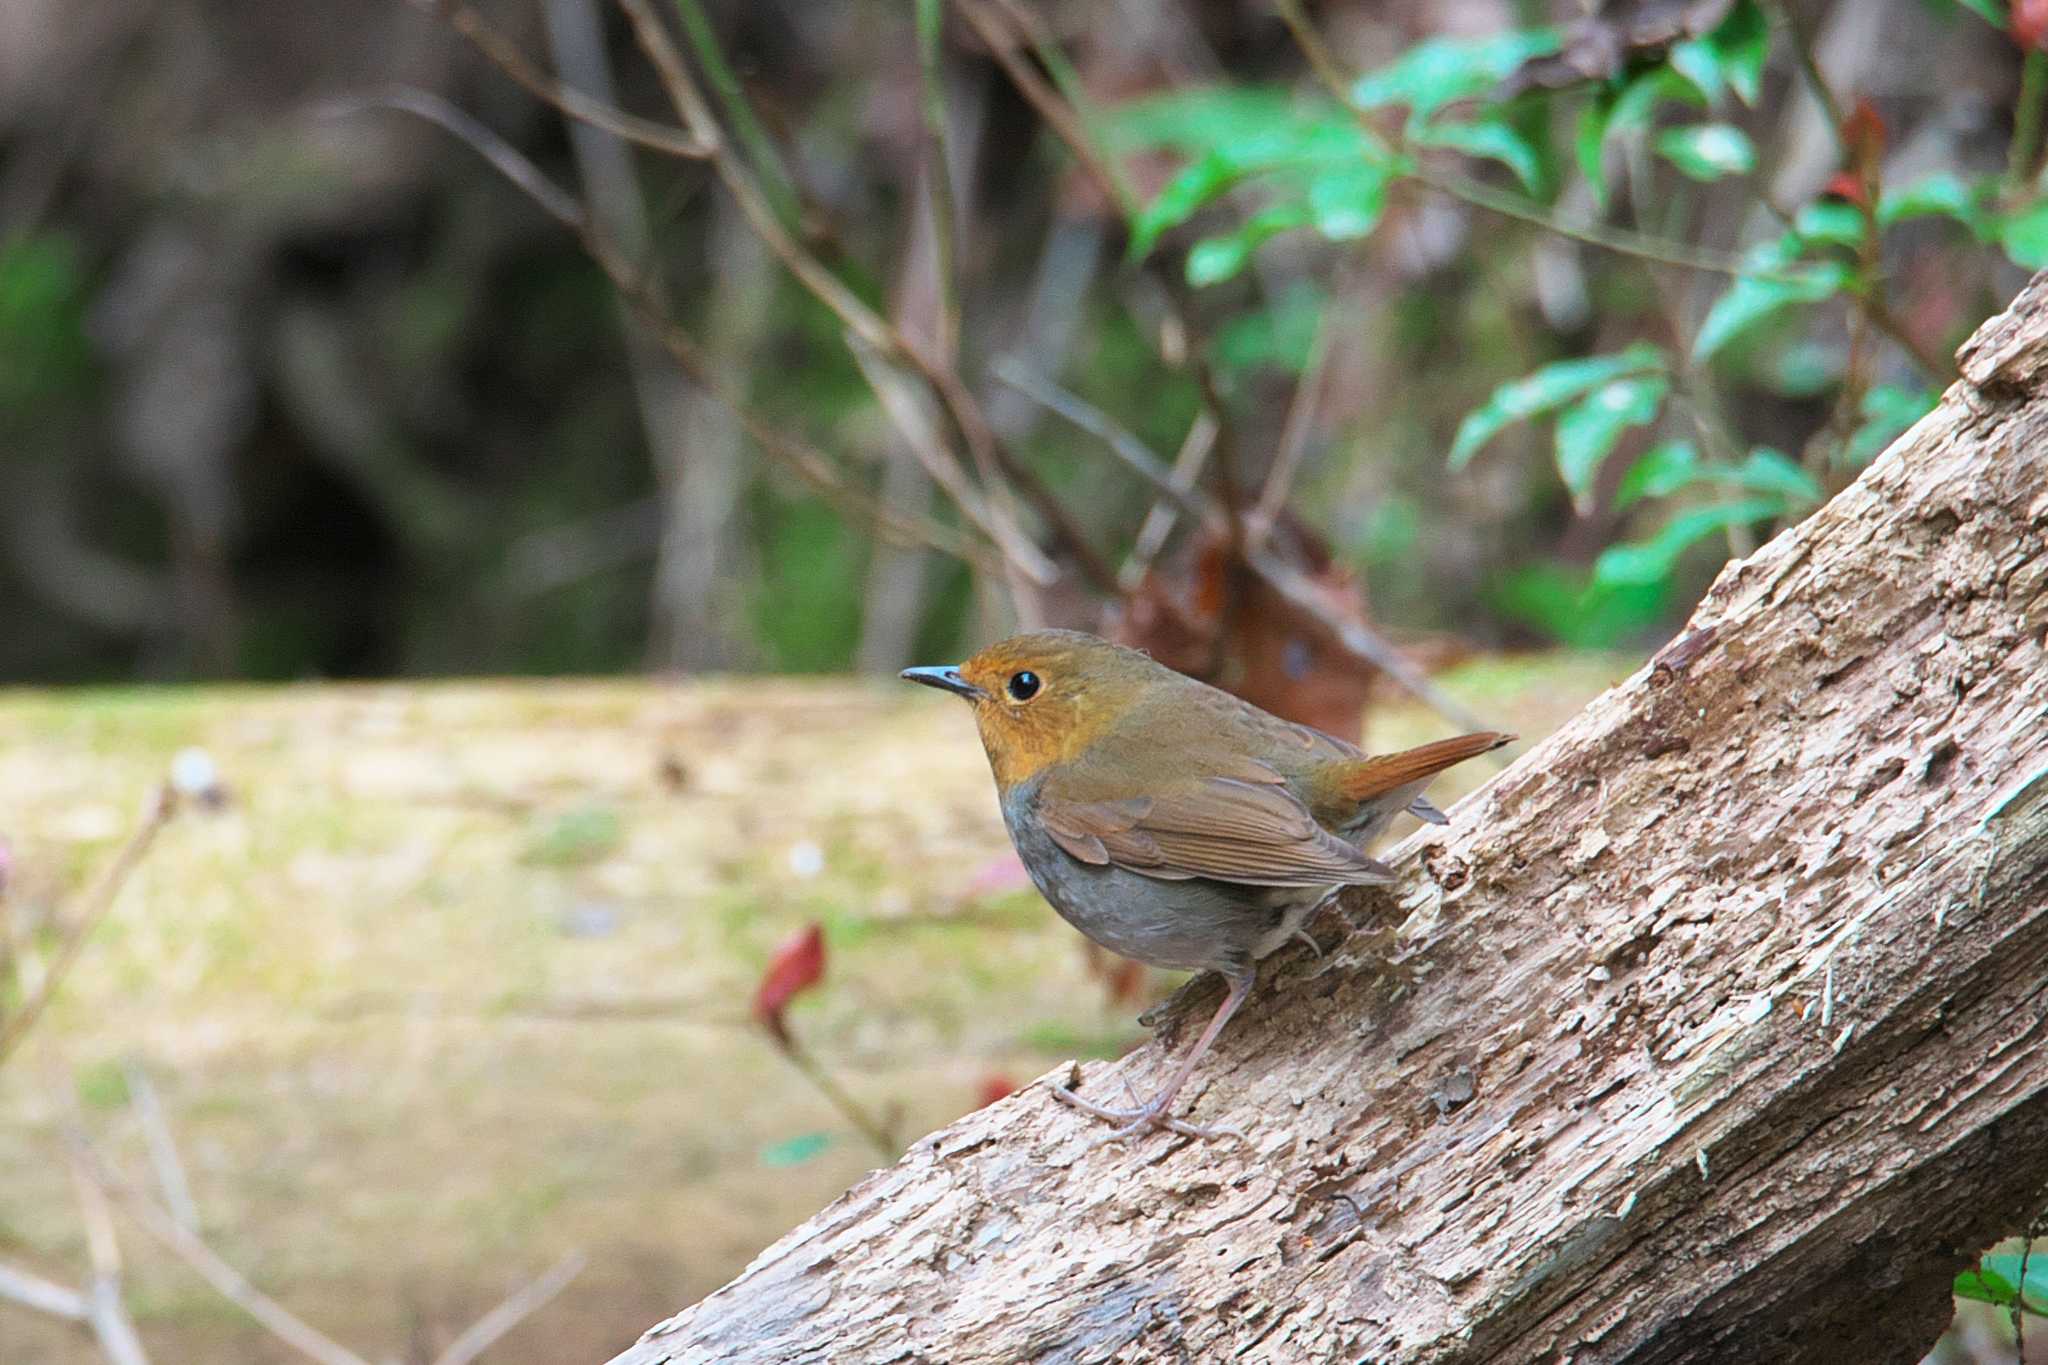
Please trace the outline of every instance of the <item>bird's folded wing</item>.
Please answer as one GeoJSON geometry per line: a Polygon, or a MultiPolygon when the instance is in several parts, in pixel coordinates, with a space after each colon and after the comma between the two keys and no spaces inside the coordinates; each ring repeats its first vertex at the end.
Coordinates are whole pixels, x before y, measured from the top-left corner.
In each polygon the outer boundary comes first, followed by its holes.
{"type": "Polygon", "coordinates": [[[1155,796],[1102,801],[1062,799],[1054,789],[1041,791],[1037,808],[1043,826],[1063,850],[1084,863],[1116,866],[1161,879],[1205,878],[1253,885],[1298,887],[1391,882],[1392,870],[1323,828],[1283,784],[1224,777],[1193,779],[1155,796]]]}

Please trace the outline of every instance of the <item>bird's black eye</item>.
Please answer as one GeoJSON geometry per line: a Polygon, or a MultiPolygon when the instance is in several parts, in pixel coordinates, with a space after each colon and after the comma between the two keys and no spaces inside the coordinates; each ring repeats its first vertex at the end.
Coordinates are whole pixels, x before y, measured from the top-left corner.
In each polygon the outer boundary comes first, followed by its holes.
{"type": "Polygon", "coordinates": [[[1013,699],[1020,702],[1028,701],[1037,694],[1041,686],[1041,681],[1035,673],[1027,670],[1015,673],[1008,679],[1006,690],[1013,699]]]}

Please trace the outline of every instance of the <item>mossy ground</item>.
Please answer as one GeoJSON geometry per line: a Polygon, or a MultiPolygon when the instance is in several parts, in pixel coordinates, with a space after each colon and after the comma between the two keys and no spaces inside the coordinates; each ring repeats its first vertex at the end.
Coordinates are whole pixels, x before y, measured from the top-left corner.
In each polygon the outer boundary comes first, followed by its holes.
{"type": "MultiPolygon", "coordinates": [[[[30,1044],[0,1071],[0,1259],[76,1284],[87,1256],[58,1135],[76,1121],[136,1178],[149,1170],[125,1080],[130,1064],[147,1068],[172,1118],[210,1242],[266,1291],[367,1358],[424,1358],[515,1285],[573,1246],[590,1255],[582,1277],[490,1356],[507,1362],[604,1359],[658,1318],[710,1290],[879,1159],[766,1043],[747,1015],[753,983],[774,944],[810,918],[826,925],[828,978],[792,1011],[792,1026],[866,1104],[893,1114],[906,1141],[970,1109],[988,1077],[1027,1081],[1070,1055],[1113,1052],[1139,1038],[1134,1004],[1111,1002],[1072,933],[1026,891],[975,894],[976,876],[1008,850],[969,717],[956,703],[892,684],[739,680],[675,685],[623,682],[0,693],[0,832],[15,848],[14,916],[29,923],[66,903],[117,844],[179,748],[203,746],[234,793],[224,813],[180,816],[131,882],[30,1044]]],[[[285,1361],[290,1355],[126,1222],[127,1285],[145,1339],[163,1360],[285,1361]]],[[[1585,657],[1480,660],[1441,680],[1492,722],[1538,737],[1632,667],[1625,658],[1585,657]]],[[[0,1361],[94,1361],[86,1338],[0,1303],[0,1361]]],[[[1443,734],[1441,721],[1392,705],[1373,714],[1369,744],[1385,749],[1443,734]]],[[[1444,803],[1489,772],[1483,761],[1441,784],[1444,803]]]]}

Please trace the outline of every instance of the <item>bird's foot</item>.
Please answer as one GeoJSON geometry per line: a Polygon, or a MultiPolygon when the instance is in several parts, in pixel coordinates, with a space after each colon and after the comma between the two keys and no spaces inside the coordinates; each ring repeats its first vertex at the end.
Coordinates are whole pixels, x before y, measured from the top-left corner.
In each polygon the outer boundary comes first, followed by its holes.
{"type": "Polygon", "coordinates": [[[1128,1109],[1099,1105],[1078,1095],[1068,1087],[1054,1085],[1051,1092],[1060,1101],[1100,1120],[1120,1126],[1098,1140],[1097,1144],[1128,1141],[1158,1128],[1205,1141],[1229,1136],[1240,1142],[1249,1142],[1244,1134],[1234,1128],[1198,1126],[1170,1116],[1165,1111],[1165,1103],[1160,1100],[1128,1109]]]}

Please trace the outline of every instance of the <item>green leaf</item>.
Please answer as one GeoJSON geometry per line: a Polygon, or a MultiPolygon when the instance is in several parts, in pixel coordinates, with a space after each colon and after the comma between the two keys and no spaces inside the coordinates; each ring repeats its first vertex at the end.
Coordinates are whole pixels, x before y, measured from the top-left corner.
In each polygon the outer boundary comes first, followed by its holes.
{"type": "Polygon", "coordinates": [[[1139,212],[1132,226],[1131,256],[1136,259],[1147,255],[1165,232],[1179,225],[1237,183],[1243,173],[1231,160],[1216,152],[1209,152],[1183,167],[1152,201],[1139,212]]]}
{"type": "Polygon", "coordinates": [[[1744,105],[1755,106],[1760,95],[1761,78],[1768,57],[1770,37],[1769,22],[1757,0],[1740,0],[1725,19],[1707,38],[1719,57],[1720,71],[1744,105]]]}
{"type": "Polygon", "coordinates": [[[2017,264],[2031,270],[2048,265],[2048,198],[2044,198],[2006,218],[2000,228],[2000,240],[2008,256],[2017,264]]]}
{"type": "Polygon", "coordinates": [[[1219,283],[1233,277],[1243,269],[1258,246],[1273,236],[1309,223],[1309,214],[1306,206],[1290,203],[1275,206],[1254,215],[1233,232],[1203,239],[1190,248],[1184,271],[1189,283],[1198,287],[1219,283]]]}
{"type": "Polygon", "coordinates": [[[1785,504],[1775,499],[1749,499],[1731,503],[1710,505],[1679,513],[1647,540],[1610,546],[1594,563],[1593,583],[1603,586],[1660,582],[1670,579],[1682,554],[1698,541],[1733,526],[1746,525],[1783,514],[1785,504]]]}
{"type": "Polygon", "coordinates": [[[1293,95],[1283,87],[1220,85],[1171,90],[1098,111],[1095,125],[1108,149],[1123,154],[1154,148],[1168,148],[1195,157],[1245,136],[1247,131],[1284,125],[1300,117],[1293,95]]]}
{"type": "Polygon", "coordinates": [[[1610,380],[1666,367],[1666,358],[1660,347],[1640,341],[1615,354],[1556,362],[1497,387],[1483,404],[1466,415],[1459,427],[1447,460],[1450,469],[1460,469],[1481,448],[1507,426],[1562,406],[1610,380]]]}
{"type": "Polygon", "coordinates": [[[1335,241],[1353,240],[1369,234],[1383,213],[1390,174],[1387,168],[1368,160],[1357,160],[1348,165],[1315,175],[1308,192],[1308,213],[1317,230],[1328,239],[1335,241]]]}
{"type": "Polygon", "coordinates": [[[1823,301],[1847,287],[1851,277],[1847,267],[1837,262],[1824,262],[1768,278],[1740,276],[1709,310],[1694,344],[1694,359],[1706,361],[1742,333],[1790,305],[1823,301]]]}
{"type": "Polygon", "coordinates": [[[1588,505],[1599,469],[1626,428],[1653,422],[1669,389],[1669,381],[1663,374],[1613,379],[1593,391],[1560,415],[1554,432],[1557,467],[1576,504],[1583,509],[1588,505]]]}
{"type": "Polygon", "coordinates": [[[1665,496],[1699,480],[1702,476],[1698,453],[1692,443],[1681,439],[1659,442],[1643,453],[1626,472],[1617,488],[1614,505],[1617,511],[1642,498],[1665,496]]]}
{"type": "Polygon", "coordinates": [[[1589,100],[1581,112],[1575,131],[1574,150],[1579,167],[1594,193],[1595,199],[1604,211],[1607,204],[1608,189],[1605,176],[1604,153],[1606,135],[1614,101],[1609,91],[1602,91],[1589,100]]]}
{"type": "Polygon", "coordinates": [[[1555,27],[1512,31],[1480,38],[1433,38],[1414,45],[1393,62],[1359,78],[1352,88],[1352,102],[1367,109],[1402,104],[1410,108],[1412,121],[1418,126],[1445,105],[1491,91],[1529,59],[1556,51],[1561,44],[1561,35],[1555,27]]]}
{"type": "Polygon", "coordinates": [[[1655,149],[1693,180],[1709,182],[1731,175],[1748,174],[1756,165],[1756,151],[1750,140],[1740,129],[1725,123],[1709,123],[1665,130],[1655,138],[1655,149]]]}
{"type": "Polygon", "coordinates": [[[1925,216],[1948,216],[1968,226],[1981,237],[1989,227],[1982,205],[1990,188],[1989,182],[1973,186],[1952,173],[1937,172],[1903,188],[1883,190],[1877,208],[1877,222],[1886,228],[1895,223],[1925,216]]]}
{"type": "Polygon", "coordinates": [[[1752,450],[1742,463],[1724,472],[1714,471],[1715,477],[1753,493],[1778,495],[1791,505],[1811,506],[1823,500],[1824,492],[1818,481],[1797,463],[1779,451],[1766,447],[1759,447],[1752,450]]]}
{"type": "Polygon", "coordinates": [[[1631,584],[1608,587],[1592,585],[1586,570],[1539,563],[1525,566],[1485,590],[1487,603],[1502,615],[1521,622],[1567,646],[1582,649],[1609,649],[1634,639],[1665,618],[1671,605],[1672,589],[1670,583],[1631,584]]]}
{"type": "Polygon", "coordinates": [[[1865,230],[1864,212],[1851,203],[1828,200],[1809,203],[1801,209],[1795,220],[1794,230],[1805,242],[1857,247],[1862,243],[1865,230]]]}
{"type": "Polygon", "coordinates": [[[1659,105],[1669,100],[1698,107],[1705,104],[1704,98],[1690,82],[1666,66],[1655,66],[1629,81],[1616,97],[1608,119],[1605,135],[1610,136],[1649,126],[1659,105]]]}
{"type": "Polygon", "coordinates": [[[2010,1307],[2024,1300],[2024,1309],[2030,1313],[2048,1315],[2048,1250],[2038,1248],[2025,1259],[2019,1251],[1989,1253],[1983,1256],[1978,1267],[1958,1274],[1952,1290],[1956,1297],[2010,1307]],[[2024,1285],[2021,1274],[2023,1263],[2025,1268],[2024,1285]]]}
{"type": "Polygon", "coordinates": [[[1912,389],[1889,385],[1877,385],[1864,394],[1860,409],[1863,422],[1845,444],[1844,459],[1853,468],[1859,468],[1877,456],[1900,435],[1934,408],[1940,397],[1933,389],[1912,389]]]}
{"type": "Polygon", "coordinates": [[[1721,55],[1706,35],[1677,42],[1667,51],[1666,60],[1670,67],[1686,78],[1710,104],[1718,102],[1727,85],[1721,55]]]}
{"type": "Polygon", "coordinates": [[[1263,367],[1299,376],[1308,364],[1327,300],[1323,294],[1305,281],[1297,280],[1262,308],[1230,318],[1219,328],[1214,345],[1215,360],[1224,370],[1236,374],[1263,367]]]}
{"type": "Polygon", "coordinates": [[[1451,148],[1471,156],[1495,160],[1507,166],[1531,195],[1539,194],[1544,180],[1542,158],[1536,147],[1518,131],[1504,121],[1491,119],[1470,123],[1431,124],[1412,133],[1413,140],[1428,145],[1451,148]]]}
{"type": "Polygon", "coordinates": [[[815,1132],[796,1136],[763,1148],[759,1157],[764,1165],[779,1168],[791,1167],[808,1162],[825,1151],[833,1140],[829,1133],[815,1132]]]}
{"type": "Polygon", "coordinates": [[[1957,0],[1963,5],[2003,32],[2009,28],[2009,18],[2004,0],[1957,0]]]}

